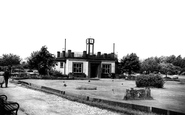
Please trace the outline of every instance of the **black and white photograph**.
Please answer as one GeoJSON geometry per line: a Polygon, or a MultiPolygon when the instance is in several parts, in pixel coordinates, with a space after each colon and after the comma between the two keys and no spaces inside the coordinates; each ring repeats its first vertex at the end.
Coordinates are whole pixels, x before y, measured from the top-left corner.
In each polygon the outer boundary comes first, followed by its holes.
{"type": "Polygon", "coordinates": [[[185,115],[185,17],[185,0],[0,0],[0,115],[185,115]]]}

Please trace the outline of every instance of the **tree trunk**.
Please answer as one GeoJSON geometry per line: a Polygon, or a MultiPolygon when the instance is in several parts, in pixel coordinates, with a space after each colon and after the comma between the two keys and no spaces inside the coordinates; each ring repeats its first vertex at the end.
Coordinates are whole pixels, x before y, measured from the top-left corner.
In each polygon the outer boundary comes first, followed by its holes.
{"type": "Polygon", "coordinates": [[[166,73],[166,78],[167,76],[167,71],[166,73]]]}
{"type": "Polygon", "coordinates": [[[46,69],[47,73],[47,76],[49,76],[49,69],[46,69]]]}

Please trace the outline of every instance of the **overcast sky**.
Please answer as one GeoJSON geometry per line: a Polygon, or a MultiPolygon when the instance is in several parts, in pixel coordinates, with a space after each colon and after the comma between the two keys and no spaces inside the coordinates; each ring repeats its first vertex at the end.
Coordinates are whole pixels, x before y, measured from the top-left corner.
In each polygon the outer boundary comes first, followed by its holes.
{"type": "Polygon", "coordinates": [[[64,47],[64,40],[67,39],[67,50],[70,49],[73,51],[81,52],[86,50],[85,39],[91,37],[95,39],[95,52],[99,51],[108,53],[113,51],[113,43],[116,43],[116,51],[118,54],[119,58],[131,53],[135,53],[142,59],[154,56],[169,56],[173,54],[177,56],[180,55],[185,58],[185,0],[0,0],[0,55],[12,53],[18,55],[23,59],[30,56],[30,54],[34,51],[40,50],[42,46],[46,45],[51,53],[56,55],[57,51],[62,51],[64,47]]]}

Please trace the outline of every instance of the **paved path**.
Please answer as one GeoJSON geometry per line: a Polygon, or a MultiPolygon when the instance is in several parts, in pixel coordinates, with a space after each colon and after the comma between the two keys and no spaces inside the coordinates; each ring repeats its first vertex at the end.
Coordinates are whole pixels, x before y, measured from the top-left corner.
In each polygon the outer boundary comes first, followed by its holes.
{"type": "Polygon", "coordinates": [[[119,113],[115,113],[107,110],[103,110],[96,107],[92,107],[84,104],[71,101],[68,100],[51,94],[47,94],[42,92],[37,91],[22,87],[22,86],[11,84],[13,83],[9,83],[9,87],[7,88],[0,88],[0,94],[4,94],[8,96],[8,100],[15,101],[19,103],[20,104],[20,108],[18,112],[18,115],[120,115],[119,113]]]}

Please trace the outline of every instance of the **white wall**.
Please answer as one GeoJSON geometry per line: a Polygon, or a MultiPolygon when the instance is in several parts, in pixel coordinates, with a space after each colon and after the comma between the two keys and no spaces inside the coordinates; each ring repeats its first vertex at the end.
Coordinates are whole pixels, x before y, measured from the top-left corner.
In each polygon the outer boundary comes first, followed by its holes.
{"type": "Polygon", "coordinates": [[[67,59],[66,64],[66,74],[67,74],[73,71],[73,63],[76,62],[83,63],[83,74],[84,72],[87,76],[88,74],[88,62],[84,60],[72,59],[67,59]]]}
{"type": "MultiPolygon", "coordinates": [[[[60,68],[60,62],[57,62],[57,64],[54,68],[54,69],[63,73],[64,75],[64,67],[62,68],[60,68]]],[[[63,66],[65,64],[64,62],[63,66]]]]}
{"type": "Polygon", "coordinates": [[[83,71],[86,75],[87,77],[88,75],[88,65],[90,64],[86,61],[87,62],[83,62],[84,67],[83,65],[83,71]]]}
{"type": "MultiPolygon", "coordinates": [[[[88,68],[89,62],[85,60],[81,59],[82,60],[78,59],[67,59],[66,62],[66,75],[67,75],[74,70],[73,69],[72,66],[73,68],[73,62],[78,62],[83,63],[83,74],[84,72],[87,76],[88,74],[88,68]]],[[[102,64],[111,64],[111,73],[115,73],[115,62],[113,61],[109,61],[103,60],[101,64],[101,68],[102,68],[102,64]]],[[[60,68],[60,62],[57,62],[57,66],[55,66],[55,69],[58,71],[62,72],[64,75],[64,68],[60,68]]],[[[64,62],[63,67],[65,67],[65,63],[64,62]]]]}
{"type": "Polygon", "coordinates": [[[67,59],[66,62],[66,72],[67,76],[71,71],[72,73],[72,62],[71,61],[67,59]]]}

